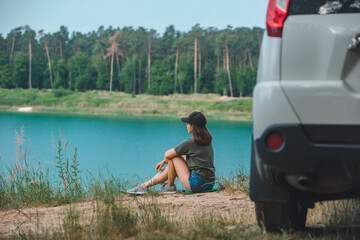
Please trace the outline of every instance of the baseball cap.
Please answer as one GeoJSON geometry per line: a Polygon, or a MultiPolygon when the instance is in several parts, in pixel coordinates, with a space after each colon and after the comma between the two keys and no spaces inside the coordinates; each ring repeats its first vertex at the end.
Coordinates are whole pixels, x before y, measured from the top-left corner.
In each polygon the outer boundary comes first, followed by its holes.
{"type": "Polygon", "coordinates": [[[205,126],[207,122],[206,118],[203,113],[199,112],[193,112],[187,117],[185,117],[181,118],[181,121],[184,122],[199,126],[203,127],[205,126]]]}

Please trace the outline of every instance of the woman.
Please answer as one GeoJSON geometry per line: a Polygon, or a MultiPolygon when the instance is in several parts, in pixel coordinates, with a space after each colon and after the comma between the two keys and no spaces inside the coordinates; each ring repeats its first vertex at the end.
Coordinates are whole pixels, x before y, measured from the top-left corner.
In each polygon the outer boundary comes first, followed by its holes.
{"type": "Polygon", "coordinates": [[[153,177],[152,179],[137,186],[127,191],[127,193],[134,194],[144,194],[147,192],[147,188],[168,181],[160,190],[161,193],[176,193],[175,179],[177,176],[185,189],[194,193],[212,189],[215,182],[215,172],[212,142],[212,137],[206,126],[207,121],[205,116],[200,112],[193,112],[187,117],[182,118],[181,121],[186,123],[188,133],[193,135],[193,138],[186,139],[176,147],[165,152],[164,160],[160,162],[156,165],[155,170],[160,172],[153,177]],[[167,163],[167,167],[163,168],[167,163]]]}

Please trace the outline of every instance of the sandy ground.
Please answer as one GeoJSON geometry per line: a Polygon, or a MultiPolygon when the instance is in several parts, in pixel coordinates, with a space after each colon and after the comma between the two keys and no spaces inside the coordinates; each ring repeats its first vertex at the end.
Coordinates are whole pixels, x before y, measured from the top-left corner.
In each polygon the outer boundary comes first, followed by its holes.
{"type": "MultiPolygon", "coordinates": [[[[148,195],[135,197],[127,195],[121,198],[125,205],[130,205],[134,210],[138,209],[141,204],[156,202],[163,209],[162,213],[171,215],[179,221],[193,219],[197,214],[201,214],[205,212],[211,212],[219,214],[224,217],[229,218],[236,218],[242,222],[251,224],[255,223],[254,206],[247,195],[241,192],[231,192],[223,190],[216,192],[192,194],[177,193],[169,195],[155,196],[148,195]]],[[[5,238],[18,233],[31,231],[40,232],[44,231],[49,232],[59,231],[63,223],[63,219],[71,209],[76,209],[81,215],[83,224],[91,223],[96,213],[96,203],[88,200],[87,202],[51,207],[41,207],[16,209],[0,212],[0,238],[5,238]]]]}

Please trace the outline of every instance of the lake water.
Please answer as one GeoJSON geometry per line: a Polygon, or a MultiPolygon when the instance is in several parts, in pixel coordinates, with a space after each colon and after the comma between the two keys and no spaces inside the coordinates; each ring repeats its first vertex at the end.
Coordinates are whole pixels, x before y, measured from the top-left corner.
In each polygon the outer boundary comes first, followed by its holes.
{"type": "MultiPolygon", "coordinates": [[[[55,168],[56,163],[54,145],[62,138],[69,140],[71,152],[77,147],[80,170],[88,170],[96,176],[100,171],[106,174],[109,170],[114,176],[123,179],[128,179],[135,175],[141,178],[150,177],[156,173],[154,169],[156,164],[163,159],[165,151],[176,146],[183,140],[192,136],[187,133],[186,126],[180,119],[155,117],[102,116],[91,116],[59,114],[11,113],[0,113],[0,157],[1,164],[0,171],[6,171],[6,167],[14,162],[16,149],[15,131],[19,132],[23,125],[25,145],[28,152],[28,158],[32,166],[38,166],[40,161],[42,167],[55,168]]],[[[231,174],[242,166],[249,170],[252,122],[224,121],[213,120],[209,119],[207,126],[213,137],[216,173],[217,176],[226,176],[231,174]]]]}

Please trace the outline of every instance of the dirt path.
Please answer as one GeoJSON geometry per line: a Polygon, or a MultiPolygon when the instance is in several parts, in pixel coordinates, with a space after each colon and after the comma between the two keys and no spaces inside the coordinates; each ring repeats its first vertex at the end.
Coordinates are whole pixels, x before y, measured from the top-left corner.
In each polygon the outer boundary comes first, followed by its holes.
{"type": "MultiPolygon", "coordinates": [[[[255,223],[254,209],[254,205],[246,194],[239,192],[218,191],[220,192],[189,194],[178,193],[170,195],[158,196],[143,196],[135,197],[126,195],[122,199],[125,205],[131,206],[133,209],[137,209],[141,203],[148,203],[154,201],[163,209],[162,213],[173,215],[177,220],[193,219],[196,214],[201,214],[204,212],[214,212],[219,213],[224,217],[236,218],[245,223],[255,223]]],[[[5,238],[20,232],[27,232],[32,231],[41,232],[45,231],[50,232],[58,231],[62,226],[64,218],[72,208],[82,215],[83,224],[90,223],[94,217],[96,210],[96,204],[90,201],[69,205],[65,205],[54,207],[43,207],[16,209],[0,212],[0,238],[5,238]]]]}

